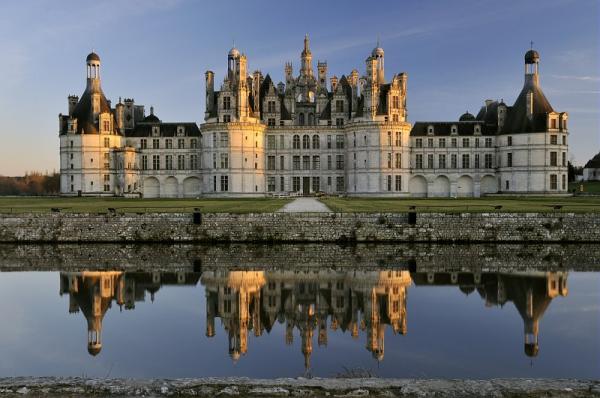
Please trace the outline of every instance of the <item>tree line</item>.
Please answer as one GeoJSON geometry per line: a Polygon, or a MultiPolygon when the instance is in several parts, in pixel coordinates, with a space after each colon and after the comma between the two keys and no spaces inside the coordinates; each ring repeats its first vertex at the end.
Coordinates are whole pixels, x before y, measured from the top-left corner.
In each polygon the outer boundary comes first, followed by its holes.
{"type": "Polygon", "coordinates": [[[60,174],[55,172],[51,173],[29,172],[24,176],[14,177],[0,176],[0,195],[23,196],[32,196],[55,195],[59,194],[60,190],[60,174]]]}

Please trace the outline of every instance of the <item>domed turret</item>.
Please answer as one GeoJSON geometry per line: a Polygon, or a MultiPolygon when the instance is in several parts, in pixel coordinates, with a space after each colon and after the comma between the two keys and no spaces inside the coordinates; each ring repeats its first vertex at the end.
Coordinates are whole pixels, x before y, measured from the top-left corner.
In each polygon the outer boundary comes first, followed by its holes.
{"type": "Polygon", "coordinates": [[[100,61],[100,58],[98,54],[94,52],[92,52],[87,56],[86,61],[86,62],[95,61],[100,61]]]}
{"type": "Polygon", "coordinates": [[[232,58],[236,58],[240,56],[240,53],[238,49],[234,47],[232,47],[229,52],[228,55],[228,56],[232,58]]]}
{"type": "Polygon", "coordinates": [[[93,356],[97,356],[100,352],[102,348],[102,345],[100,344],[89,344],[88,347],[88,353],[93,356]]]}
{"type": "Polygon", "coordinates": [[[384,49],[378,46],[372,50],[372,56],[375,57],[383,57],[384,55],[384,49]]]}
{"type": "Polygon", "coordinates": [[[471,114],[468,111],[466,112],[460,116],[459,121],[473,121],[475,120],[475,116],[471,114]]]}
{"type": "Polygon", "coordinates": [[[525,53],[524,59],[526,64],[533,64],[539,62],[540,58],[539,53],[535,50],[531,49],[525,53]]]}

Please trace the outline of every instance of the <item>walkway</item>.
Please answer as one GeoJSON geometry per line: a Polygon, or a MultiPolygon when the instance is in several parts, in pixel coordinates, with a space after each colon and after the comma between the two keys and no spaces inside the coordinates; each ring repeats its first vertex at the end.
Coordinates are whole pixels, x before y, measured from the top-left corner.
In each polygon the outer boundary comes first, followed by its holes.
{"type": "Polygon", "coordinates": [[[331,210],[323,203],[314,198],[306,197],[300,197],[289,203],[279,210],[279,212],[331,212],[331,210]]]}

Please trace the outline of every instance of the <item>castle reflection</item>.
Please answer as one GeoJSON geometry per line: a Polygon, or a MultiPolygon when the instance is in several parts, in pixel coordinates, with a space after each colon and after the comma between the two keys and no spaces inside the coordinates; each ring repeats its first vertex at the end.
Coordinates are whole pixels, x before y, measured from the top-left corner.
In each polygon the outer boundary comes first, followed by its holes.
{"type": "Polygon", "coordinates": [[[96,356],[102,348],[102,320],[113,301],[122,309],[131,310],[149,294],[152,301],[159,288],[166,285],[197,285],[199,280],[204,287],[206,298],[206,336],[212,337],[216,335],[215,319],[220,317],[221,325],[228,337],[230,356],[235,362],[248,351],[248,333],[252,332],[257,337],[272,330],[276,322],[285,325],[285,344],[293,344],[295,329],[301,338],[301,349],[307,370],[309,367],[315,333],[318,345],[327,345],[329,331],[348,333],[355,339],[364,334],[367,350],[380,362],[384,357],[385,332],[388,327],[395,334],[407,334],[407,293],[410,286],[456,286],[465,294],[478,293],[487,306],[501,306],[512,301],[523,320],[524,328],[524,351],[527,356],[536,356],[538,352],[539,322],[553,298],[567,295],[567,272],[488,273],[470,272],[412,272],[400,269],[372,270],[351,269],[230,271],[225,268],[200,272],[131,272],[109,271],[64,272],[60,274],[60,295],[69,293],[69,313],[81,311],[87,320],[88,334],[88,352],[96,356]]]}

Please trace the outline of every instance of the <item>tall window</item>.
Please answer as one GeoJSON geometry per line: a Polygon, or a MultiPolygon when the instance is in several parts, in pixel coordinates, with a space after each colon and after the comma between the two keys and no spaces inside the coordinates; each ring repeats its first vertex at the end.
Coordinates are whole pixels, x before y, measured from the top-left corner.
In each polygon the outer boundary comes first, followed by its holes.
{"type": "Polygon", "coordinates": [[[479,154],[475,154],[474,157],[474,168],[479,168],[480,166],[480,156],[479,154]]]}
{"type": "Polygon", "coordinates": [[[284,170],[285,168],[285,158],[284,156],[280,156],[280,170],[284,170]]]}
{"type": "Polygon", "coordinates": [[[275,118],[268,118],[267,123],[268,126],[270,127],[274,127],[276,124],[276,122],[275,118]]]}
{"type": "Polygon", "coordinates": [[[386,181],[387,191],[391,191],[392,189],[392,177],[393,176],[390,175],[386,176],[386,181]]]}
{"type": "Polygon", "coordinates": [[[142,165],[142,170],[147,170],[148,168],[148,156],[146,155],[142,155],[141,161],[142,165]]]}
{"type": "Polygon", "coordinates": [[[492,138],[485,138],[485,147],[487,148],[491,148],[492,146],[492,138]]]}
{"type": "Polygon", "coordinates": [[[433,138],[428,138],[428,146],[429,148],[433,148],[434,144],[434,142],[433,138]]]}
{"type": "Polygon", "coordinates": [[[160,146],[159,143],[160,142],[159,139],[153,139],[153,149],[159,149],[160,146]]]}
{"type": "Polygon", "coordinates": [[[313,170],[320,170],[320,156],[313,156],[312,161],[313,170]]]}
{"type": "Polygon", "coordinates": [[[402,145],[401,132],[395,132],[395,146],[400,146],[402,145]]]}
{"type": "Polygon", "coordinates": [[[342,135],[336,135],[336,149],[344,149],[344,136],[342,135]]]}
{"type": "Polygon", "coordinates": [[[292,177],[292,190],[293,192],[297,192],[300,191],[300,177],[292,177]]]}
{"type": "Polygon", "coordinates": [[[293,138],[293,149],[300,149],[300,139],[299,135],[294,135],[293,138]]]}
{"type": "Polygon", "coordinates": [[[279,138],[279,148],[281,149],[285,149],[285,140],[284,135],[280,135],[279,138]]]}
{"type": "Polygon", "coordinates": [[[332,169],[332,157],[333,156],[329,155],[327,157],[327,169],[330,170],[332,169]]]}
{"type": "Polygon", "coordinates": [[[462,146],[465,148],[468,148],[470,146],[470,142],[469,138],[463,138],[462,142],[462,146]]]}
{"type": "Polygon", "coordinates": [[[344,178],[343,176],[339,176],[337,177],[336,178],[336,191],[341,192],[345,190],[344,178]]]}
{"type": "Polygon", "coordinates": [[[562,176],[562,190],[566,190],[567,189],[566,186],[566,177],[567,177],[564,173],[562,176]]]}
{"type": "Polygon", "coordinates": [[[332,149],[332,137],[331,135],[327,135],[327,149],[332,149]]]}
{"type": "Polygon", "coordinates": [[[268,192],[273,192],[276,190],[275,185],[275,181],[276,181],[275,177],[271,176],[269,177],[267,177],[267,188],[268,192]]]}
{"type": "Polygon", "coordinates": [[[229,145],[229,137],[228,132],[221,132],[220,135],[220,147],[225,148],[227,148],[229,145]]]}
{"type": "Polygon", "coordinates": [[[402,189],[402,182],[401,177],[400,175],[396,175],[395,178],[395,190],[397,191],[401,191],[402,189]]]}
{"type": "Polygon", "coordinates": [[[313,149],[320,149],[320,140],[318,135],[316,134],[312,136],[312,145],[313,149]]]}
{"type": "Polygon", "coordinates": [[[160,159],[159,155],[153,155],[153,170],[159,170],[160,168],[160,159]]]}
{"type": "Polygon", "coordinates": [[[303,166],[303,170],[310,170],[310,156],[303,156],[302,160],[303,166]]]}
{"type": "Polygon", "coordinates": [[[305,118],[304,113],[300,113],[299,116],[299,124],[300,126],[304,126],[305,124],[305,118]]]}
{"type": "Polygon", "coordinates": [[[342,100],[336,100],[336,111],[337,113],[341,113],[344,112],[344,101],[342,100]]]}
{"type": "Polygon", "coordinates": [[[393,109],[399,109],[399,97],[397,96],[393,96],[392,99],[392,105],[393,109]]]}
{"type": "Polygon", "coordinates": [[[434,155],[432,154],[428,154],[427,157],[427,168],[429,169],[433,169],[434,167],[434,155]]]}
{"type": "Polygon", "coordinates": [[[507,153],[507,167],[512,167],[513,160],[512,153],[507,153]]]}
{"type": "Polygon", "coordinates": [[[402,168],[402,164],[401,153],[396,153],[395,156],[395,167],[396,169],[400,169],[402,168]]]}
{"type": "Polygon", "coordinates": [[[198,168],[198,160],[197,155],[193,154],[194,155],[190,155],[190,169],[193,170],[197,170],[198,168]]]}
{"type": "Polygon", "coordinates": [[[178,170],[184,170],[185,168],[185,156],[183,155],[178,155],[178,160],[177,162],[178,166],[178,170]]]}
{"type": "Polygon", "coordinates": [[[451,168],[455,169],[458,168],[457,163],[457,156],[456,154],[452,154],[451,157],[451,168]]]}
{"type": "Polygon", "coordinates": [[[185,149],[185,139],[178,139],[178,149],[185,149]]]}
{"type": "Polygon", "coordinates": [[[469,154],[463,154],[462,157],[462,168],[466,169],[470,168],[470,161],[469,154]]]}
{"type": "Polygon", "coordinates": [[[273,135],[268,135],[267,138],[267,149],[272,150],[276,149],[276,137],[273,135]]]}
{"type": "Polygon", "coordinates": [[[444,154],[439,154],[438,159],[438,168],[445,169],[446,167],[446,155],[444,154]]]}
{"type": "Polygon", "coordinates": [[[227,110],[231,109],[231,98],[229,96],[225,96],[223,99],[223,109],[227,110]]]}
{"type": "Polygon", "coordinates": [[[173,168],[173,159],[172,155],[166,155],[165,164],[165,169],[168,170],[172,170],[173,168]]]}
{"type": "Polygon", "coordinates": [[[508,146],[512,146],[513,144],[512,140],[512,136],[508,136],[507,139],[507,144],[508,146]]]}
{"type": "Polygon", "coordinates": [[[320,177],[312,177],[312,191],[315,192],[319,192],[320,190],[320,177]]]}
{"type": "Polygon", "coordinates": [[[276,112],[275,107],[275,101],[268,101],[267,104],[267,112],[271,113],[275,113],[276,112]]]}
{"type": "Polygon", "coordinates": [[[293,156],[293,170],[300,170],[300,156],[293,156]]]}
{"type": "Polygon", "coordinates": [[[111,138],[108,137],[104,138],[104,146],[105,148],[109,148],[110,146],[110,139],[111,138]]]}
{"type": "Polygon", "coordinates": [[[229,189],[229,181],[228,176],[221,176],[220,179],[220,190],[223,192],[227,192],[229,189]]]}
{"type": "Polygon", "coordinates": [[[140,148],[143,149],[147,149],[147,139],[141,139],[140,144],[140,148]]]}
{"type": "Polygon", "coordinates": [[[556,190],[558,189],[557,176],[556,174],[551,174],[550,177],[550,189],[552,190],[556,190]]]}
{"type": "Polygon", "coordinates": [[[390,169],[392,168],[392,153],[387,153],[387,168],[390,169]]]}
{"type": "Polygon", "coordinates": [[[422,148],[423,146],[423,142],[421,138],[417,138],[415,142],[416,149],[417,148],[422,148]]]}
{"type": "Polygon", "coordinates": [[[336,155],[336,169],[339,170],[343,170],[344,168],[344,155],[336,155]]]}
{"type": "Polygon", "coordinates": [[[445,148],[446,146],[446,139],[444,138],[440,138],[438,141],[438,146],[441,148],[445,148]]]}
{"type": "Polygon", "coordinates": [[[493,168],[493,159],[492,154],[488,154],[490,153],[484,155],[484,168],[493,168]]]}
{"type": "Polygon", "coordinates": [[[452,148],[456,148],[457,146],[457,140],[456,138],[452,138],[451,141],[451,146],[452,148]]]}
{"type": "Polygon", "coordinates": [[[416,159],[415,157],[416,162],[414,163],[416,163],[415,167],[418,169],[422,169],[423,167],[423,155],[421,154],[416,154],[416,159]]]}
{"type": "Polygon", "coordinates": [[[562,166],[565,167],[567,166],[566,153],[567,152],[562,152],[562,166]]]}
{"type": "Polygon", "coordinates": [[[390,146],[392,145],[392,136],[390,131],[388,131],[387,134],[387,145],[390,146]]]}
{"type": "Polygon", "coordinates": [[[550,165],[553,166],[557,166],[557,152],[550,152],[550,165]]]}
{"type": "Polygon", "coordinates": [[[310,149],[310,137],[307,135],[303,135],[302,140],[302,145],[303,149],[310,149]]]}
{"type": "Polygon", "coordinates": [[[172,149],[172,139],[166,139],[165,141],[165,145],[166,149],[172,149]]]}
{"type": "Polygon", "coordinates": [[[190,140],[190,148],[197,148],[197,138],[196,140],[195,138],[190,140]]]}
{"type": "Polygon", "coordinates": [[[275,156],[268,156],[267,159],[267,170],[275,170],[275,156]]]}
{"type": "MultiPolygon", "coordinates": [[[[221,153],[220,156],[220,168],[223,169],[227,169],[229,168],[228,159],[228,154],[226,153],[221,153]]],[[[194,167],[191,168],[194,169],[194,167]]]]}

